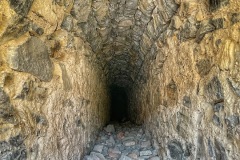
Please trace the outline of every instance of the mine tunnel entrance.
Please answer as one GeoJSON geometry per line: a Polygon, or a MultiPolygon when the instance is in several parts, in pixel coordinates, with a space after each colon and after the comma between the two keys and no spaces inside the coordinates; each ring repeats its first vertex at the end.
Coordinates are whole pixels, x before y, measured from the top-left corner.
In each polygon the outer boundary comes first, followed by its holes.
{"type": "Polygon", "coordinates": [[[129,100],[128,98],[126,89],[123,87],[118,86],[114,85],[110,86],[110,98],[111,102],[110,115],[110,120],[113,121],[119,122],[123,122],[127,120],[128,120],[128,110],[129,100]]]}

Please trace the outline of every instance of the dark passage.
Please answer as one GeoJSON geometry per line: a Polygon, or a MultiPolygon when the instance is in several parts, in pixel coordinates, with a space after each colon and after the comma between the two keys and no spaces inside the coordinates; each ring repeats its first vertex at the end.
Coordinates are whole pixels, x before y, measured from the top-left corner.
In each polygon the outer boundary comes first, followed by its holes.
{"type": "Polygon", "coordinates": [[[126,121],[128,118],[128,97],[125,88],[117,86],[112,86],[110,87],[111,101],[111,111],[110,109],[111,117],[111,121],[115,121],[122,122],[126,121]]]}

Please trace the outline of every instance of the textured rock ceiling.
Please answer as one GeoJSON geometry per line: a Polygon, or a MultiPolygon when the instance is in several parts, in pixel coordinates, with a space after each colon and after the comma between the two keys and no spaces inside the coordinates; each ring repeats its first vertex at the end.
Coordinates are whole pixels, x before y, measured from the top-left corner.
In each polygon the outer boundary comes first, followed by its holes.
{"type": "Polygon", "coordinates": [[[174,0],[100,0],[75,0],[71,15],[78,20],[78,24],[82,29],[84,38],[89,42],[91,47],[95,53],[103,63],[105,68],[108,72],[109,79],[111,84],[115,84],[123,86],[130,86],[137,80],[141,80],[141,67],[147,56],[154,56],[156,49],[155,40],[160,38],[164,39],[164,35],[168,34],[167,29],[170,25],[171,19],[178,7],[174,0]]]}

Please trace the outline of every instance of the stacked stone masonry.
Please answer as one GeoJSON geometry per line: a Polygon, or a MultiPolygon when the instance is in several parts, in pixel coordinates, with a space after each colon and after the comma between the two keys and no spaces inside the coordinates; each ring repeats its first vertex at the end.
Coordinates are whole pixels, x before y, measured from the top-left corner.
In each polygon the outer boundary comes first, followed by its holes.
{"type": "Polygon", "coordinates": [[[0,159],[80,159],[92,149],[97,133],[109,121],[109,91],[108,86],[113,84],[126,88],[130,101],[129,113],[131,121],[144,125],[146,130],[149,130],[159,146],[158,155],[161,159],[239,159],[240,155],[240,73],[240,2],[235,0],[87,0],[22,0],[1,0],[0,5],[0,159]]]}

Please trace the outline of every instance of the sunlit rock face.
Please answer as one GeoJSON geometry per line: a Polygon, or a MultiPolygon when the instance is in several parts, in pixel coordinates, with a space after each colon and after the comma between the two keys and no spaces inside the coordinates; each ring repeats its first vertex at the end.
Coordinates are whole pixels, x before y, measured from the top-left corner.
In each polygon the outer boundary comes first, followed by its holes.
{"type": "Polygon", "coordinates": [[[99,130],[105,125],[109,118],[109,105],[108,90],[105,78],[105,72],[102,68],[88,43],[78,36],[77,32],[81,33],[77,26],[77,22],[69,15],[73,5],[72,1],[56,2],[49,0],[45,1],[37,0],[10,1],[4,0],[0,2],[0,94],[0,159],[8,160],[13,159],[79,159],[90,149],[99,130]]]}
{"type": "Polygon", "coordinates": [[[147,56],[142,67],[144,71],[142,76],[147,78],[145,83],[136,82],[133,88],[132,106],[130,109],[133,114],[133,119],[137,119],[138,123],[144,123],[146,127],[150,129],[152,133],[158,140],[161,149],[159,152],[162,158],[183,159],[237,159],[240,157],[239,124],[239,86],[240,82],[239,75],[239,15],[239,2],[230,0],[229,1],[221,0],[197,1],[196,0],[177,2],[178,9],[170,21],[170,25],[166,29],[166,36],[162,41],[159,37],[154,43],[157,47],[155,59],[150,60],[146,60],[147,56]]]}
{"type": "Polygon", "coordinates": [[[240,93],[240,49],[239,44],[240,10],[240,2],[233,0],[183,0],[47,0],[43,1],[39,0],[2,0],[0,6],[0,159],[80,159],[91,148],[97,133],[109,120],[109,86],[113,85],[124,88],[128,94],[129,103],[128,114],[132,121],[143,124],[159,142],[159,155],[164,159],[238,159],[240,155],[240,121],[239,117],[240,93]]]}

